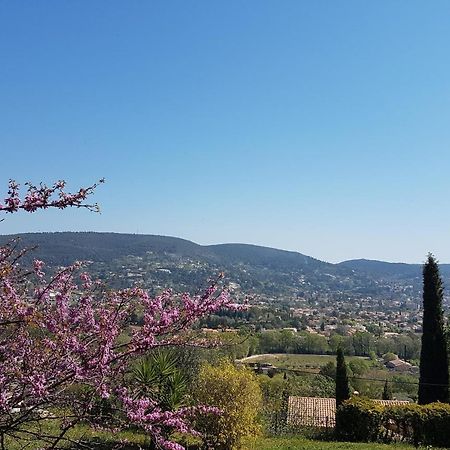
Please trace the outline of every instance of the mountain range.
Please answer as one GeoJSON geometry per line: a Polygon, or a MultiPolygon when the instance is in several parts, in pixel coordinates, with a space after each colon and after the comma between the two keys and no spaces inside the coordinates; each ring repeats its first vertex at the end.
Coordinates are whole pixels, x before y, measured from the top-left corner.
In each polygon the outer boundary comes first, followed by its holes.
{"type": "MultiPolygon", "coordinates": [[[[61,266],[70,264],[77,260],[91,261],[92,270],[101,276],[115,280],[119,284],[124,285],[133,278],[142,278],[148,283],[168,283],[180,288],[194,289],[203,281],[221,271],[225,272],[229,280],[244,291],[274,297],[311,295],[315,293],[332,293],[343,296],[393,297],[398,290],[417,296],[421,288],[421,264],[393,263],[362,259],[345,261],[337,264],[328,263],[300,253],[247,244],[230,244],[202,245],[180,238],[164,236],[131,234],[83,232],[60,232],[55,233],[34,233],[14,235],[0,235],[0,244],[4,244],[13,238],[19,237],[21,247],[36,247],[25,259],[36,258],[44,260],[49,266],[61,266]]],[[[450,285],[450,264],[441,264],[440,268],[445,284],[450,285]]]]}

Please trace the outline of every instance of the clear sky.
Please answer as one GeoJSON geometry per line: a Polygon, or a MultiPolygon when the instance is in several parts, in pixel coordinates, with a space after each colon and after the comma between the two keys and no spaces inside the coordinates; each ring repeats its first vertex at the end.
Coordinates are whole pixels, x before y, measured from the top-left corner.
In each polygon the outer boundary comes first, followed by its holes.
{"type": "Polygon", "coordinates": [[[86,230],[176,235],[201,243],[244,242],[295,250],[331,262],[360,257],[393,261],[421,262],[430,250],[443,262],[450,262],[450,1],[302,1],[298,0],[148,1],[28,1],[0,1],[0,174],[2,198],[8,179],[52,182],[63,177],[73,189],[105,176],[107,183],[99,188],[95,199],[103,207],[100,215],[83,211],[62,211],[8,216],[0,225],[0,233],[35,231],[86,230]]]}

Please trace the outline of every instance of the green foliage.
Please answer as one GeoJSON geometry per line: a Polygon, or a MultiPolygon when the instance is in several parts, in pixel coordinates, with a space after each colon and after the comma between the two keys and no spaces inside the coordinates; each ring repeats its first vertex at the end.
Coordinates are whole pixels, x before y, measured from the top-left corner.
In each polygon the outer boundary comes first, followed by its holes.
{"type": "Polygon", "coordinates": [[[356,332],[352,337],[352,341],[355,354],[359,355],[368,356],[370,352],[376,347],[375,342],[375,338],[373,334],[366,332],[356,332]]]}
{"type": "Polygon", "coordinates": [[[443,296],[443,288],[438,266],[434,257],[429,253],[427,261],[423,268],[423,305],[424,306],[422,344],[420,360],[420,382],[418,396],[418,400],[420,404],[425,404],[437,401],[445,402],[449,402],[449,374],[447,349],[447,345],[445,337],[442,306],[443,296]]]}
{"type": "Polygon", "coordinates": [[[369,400],[362,397],[355,397],[344,402],[337,408],[336,417],[336,433],[338,438],[342,440],[353,441],[361,441],[366,442],[375,440],[380,436],[380,432],[383,421],[383,407],[369,400]]]}
{"type": "Polygon", "coordinates": [[[304,333],[304,337],[301,341],[300,347],[302,351],[306,353],[317,354],[323,354],[329,352],[329,346],[327,340],[324,336],[318,334],[312,333],[304,333]]]}
{"type": "Polygon", "coordinates": [[[370,368],[370,364],[367,360],[361,359],[351,359],[348,364],[348,366],[354,376],[362,377],[363,376],[368,372],[370,368]]]}
{"type": "Polygon", "coordinates": [[[355,355],[355,350],[353,346],[353,341],[351,336],[345,336],[338,334],[334,334],[330,336],[329,343],[330,348],[333,354],[336,354],[338,349],[341,348],[346,355],[355,355]]]}
{"type": "Polygon", "coordinates": [[[292,374],[285,378],[284,375],[279,374],[271,378],[266,375],[261,375],[256,378],[260,384],[263,396],[263,402],[262,413],[265,429],[268,434],[273,435],[281,434],[287,432],[286,421],[286,398],[290,396],[317,397],[331,397],[334,395],[335,385],[334,380],[326,376],[320,375],[294,375],[292,374]]]}
{"type": "Polygon", "coordinates": [[[383,359],[385,363],[389,362],[390,361],[396,360],[398,357],[397,355],[392,352],[388,352],[384,354],[383,355],[383,359]]]}
{"type": "Polygon", "coordinates": [[[258,334],[259,340],[259,351],[262,353],[295,353],[318,354],[324,354],[330,351],[327,339],[323,336],[318,334],[304,332],[294,333],[289,330],[270,330],[258,334]]]}
{"type": "Polygon", "coordinates": [[[308,439],[303,436],[287,436],[272,438],[260,438],[252,445],[248,445],[248,450],[414,450],[413,446],[402,444],[391,444],[389,447],[383,444],[373,443],[357,443],[343,442],[325,441],[314,439],[308,439]]]}
{"type": "Polygon", "coordinates": [[[284,393],[287,392],[289,396],[291,385],[290,381],[281,376],[276,376],[272,378],[265,375],[257,376],[261,389],[263,401],[262,406],[262,416],[264,423],[264,427],[266,432],[271,435],[276,435],[283,432],[286,426],[284,410],[285,406],[284,401],[285,397],[284,393]]]}
{"type": "Polygon", "coordinates": [[[228,360],[223,360],[216,366],[206,364],[201,367],[196,384],[194,395],[197,402],[211,406],[219,407],[223,413],[218,417],[214,415],[199,418],[195,427],[205,435],[205,447],[220,450],[229,450],[241,448],[243,438],[257,435],[261,429],[257,422],[257,415],[261,408],[262,395],[261,390],[255,375],[247,369],[234,367],[228,360]]]}
{"type": "Polygon", "coordinates": [[[392,392],[391,384],[386,380],[384,385],[382,397],[383,400],[392,400],[393,397],[392,392]]]}
{"type": "Polygon", "coordinates": [[[186,404],[188,388],[186,377],[177,367],[177,358],[175,353],[169,350],[158,350],[146,358],[140,359],[133,368],[133,382],[138,386],[140,395],[145,396],[150,396],[158,400],[163,409],[168,410],[174,410],[186,404]]]}
{"type": "Polygon", "coordinates": [[[402,358],[409,360],[418,359],[420,355],[420,336],[410,332],[411,333],[403,333],[397,336],[385,337],[379,337],[376,341],[376,351],[378,355],[384,355],[388,353],[392,359],[392,352],[395,356],[398,355],[402,358]]]}
{"type": "Polygon", "coordinates": [[[380,440],[385,441],[399,436],[403,439],[416,445],[428,445],[442,447],[450,447],[450,404],[434,403],[424,405],[410,404],[385,407],[365,398],[357,397],[343,403],[337,410],[336,419],[336,430],[338,439],[353,441],[373,441],[380,440]]]}
{"type": "Polygon", "coordinates": [[[402,406],[390,407],[385,409],[384,418],[386,424],[389,421],[394,424],[394,428],[408,441],[412,442],[416,445],[427,445],[445,447],[450,447],[450,405],[439,403],[433,403],[425,405],[410,404],[402,406]]]}
{"type": "Polygon", "coordinates": [[[342,349],[338,349],[337,353],[336,364],[336,384],[335,395],[337,408],[342,402],[350,398],[350,391],[347,372],[347,367],[345,361],[344,355],[342,349]]]}
{"type": "Polygon", "coordinates": [[[416,377],[411,375],[405,374],[395,374],[392,378],[392,389],[394,393],[402,393],[406,395],[411,399],[415,401],[417,400],[418,387],[417,382],[418,381],[416,377]]]}
{"type": "Polygon", "coordinates": [[[334,361],[329,361],[323,366],[321,368],[319,373],[324,376],[326,376],[334,380],[336,376],[336,365],[334,361]]]}
{"type": "Polygon", "coordinates": [[[328,377],[319,374],[317,375],[295,376],[290,379],[290,389],[291,395],[299,396],[320,397],[332,397],[335,392],[335,385],[334,381],[328,377]]]}

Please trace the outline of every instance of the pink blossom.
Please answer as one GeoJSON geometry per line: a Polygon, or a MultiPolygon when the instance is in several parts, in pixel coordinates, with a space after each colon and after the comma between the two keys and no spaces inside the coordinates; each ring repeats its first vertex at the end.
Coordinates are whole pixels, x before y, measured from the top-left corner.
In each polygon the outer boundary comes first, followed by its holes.
{"type": "MultiPolygon", "coordinates": [[[[183,447],[168,440],[163,430],[168,428],[185,433],[196,434],[191,421],[194,414],[219,413],[218,409],[200,406],[164,412],[153,398],[138,398],[135,393],[125,389],[126,369],[132,359],[160,346],[185,344],[204,345],[202,339],[193,340],[188,331],[197,320],[222,308],[241,308],[232,301],[228,291],[221,289],[216,281],[202,294],[192,296],[187,293],[177,294],[168,289],[154,298],[140,288],[111,291],[97,281],[93,281],[86,272],[78,273],[83,265],[77,263],[60,271],[47,280],[43,271],[44,263],[38,259],[33,262],[32,278],[25,278],[21,269],[16,263],[15,245],[0,247],[0,406],[0,428],[4,434],[18,435],[17,430],[33,416],[28,413],[36,408],[56,408],[63,411],[70,410],[80,420],[88,420],[87,412],[92,408],[92,396],[74,397],[70,391],[75,384],[103,398],[115,397],[119,407],[128,419],[128,423],[117,422],[118,429],[133,424],[139,426],[153,437],[161,447],[170,450],[179,450],[183,447]],[[118,338],[127,328],[130,315],[139,311],[143,313],[143,326],[132,331],[127,342],[120,342],[118,338]],[[19,418],[9,413],[19,408],[19,418]]],[[[27,194],[22,201],[19,196],[19,185],[10,180],[8,194],[0,211],[12,213],[22,210],[30,212],[51,207],[64,208],[70,206],[96,209],[96,205],[88,205],[83,202],[93,191],[97,184],[81,189],[75,194],[64,193],[65,183],[59,180],[52,187],[27,185],[27,194]]]]}

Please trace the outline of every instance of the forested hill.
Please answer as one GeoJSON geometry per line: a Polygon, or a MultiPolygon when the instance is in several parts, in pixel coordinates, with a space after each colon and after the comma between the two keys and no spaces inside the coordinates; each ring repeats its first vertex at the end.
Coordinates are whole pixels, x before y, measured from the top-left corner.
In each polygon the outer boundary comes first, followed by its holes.
{"type": "MultiPolygon", "coordinates": [[[[124,287],[138,282],[146,286],[170,286],[180,289],[195,290],[209,278],[223,271],[231,282],[244,292],[276,298],[314,297],[318,294],[326,294],[341,298],[356,298],[362,296],[391,298],[401,285],[407,286],[411,294],[417,295],[421,286],[421,265],[395,264],[363,260],[348,261],[338,264],[330,264],[300,253],[247,244],[224,244],[204,246],[179,238],[163,236],[130,234],[82,232],[61,232],[57,233],[34,233],[18,235],[21,247],[36,247],[29,257],[41,259],[51,266],[61,266],[70,264],[77,260],[92,261],[90,268],[95,274],[108,280],[117,286],[124,287]]],[[[0,239],[0,244],[6,243],[14,237],[2,235],[0,239]]],[[[443,269],[447,278],[450,274],[450,266],[444,264],[443,269]]]]}
{"type": "Polygon", "coordinates": [[[181,238],[153,235],[85,232],[60,232],[56,233],[34,233],[14,235],[0,235],[0,245],[18,236],[23,247],[37,247],[33,252],[33,258],[39,258],[53,265],[66,265],[78,260],[88,260],[98,262],[104,262],[130,255],[142,257],[149,252],[164,255],[171,255],[211,261],[216,263],[233,264],[241,263],[270,268],[277,270],[281,269],[294,270],[305,267],[308,271],[319,269],[337,270],[343,272],[349,272],[333,265],[296,252],[285,251],[267,247],[245,244],[224,244],[203,246],[181,238]]]}
{"type": "MultiPolygon", "coordinates": [[[[340,266],[348,268],[376,277],[395,279],[421,279],[422,275],[422,265],[418,264],[393,263],[375,260],[359,259],[354,260],[350,260],[339,263],[340,266]]],[[[440,271],[444,278],[450,277],[450,264],[439,264],[440,271]]]]}
{"type": "Polygon", "coordinates": [[[56,265],[67,265],[77,261],[83,261],[106,262],[129,255],[142,256],[148,252],[176,254],[175,255],[196,257],[202,254],[202,247],[190,241],[174,237],[132,234],[84,232],[58,232],[54,233],[32,233],[13,235],[0,235],[0,243],[2,244],[18,236],[23,247],[36,247],[32,254],[33,258],[43,259],[47,264],[56,265]]]}

